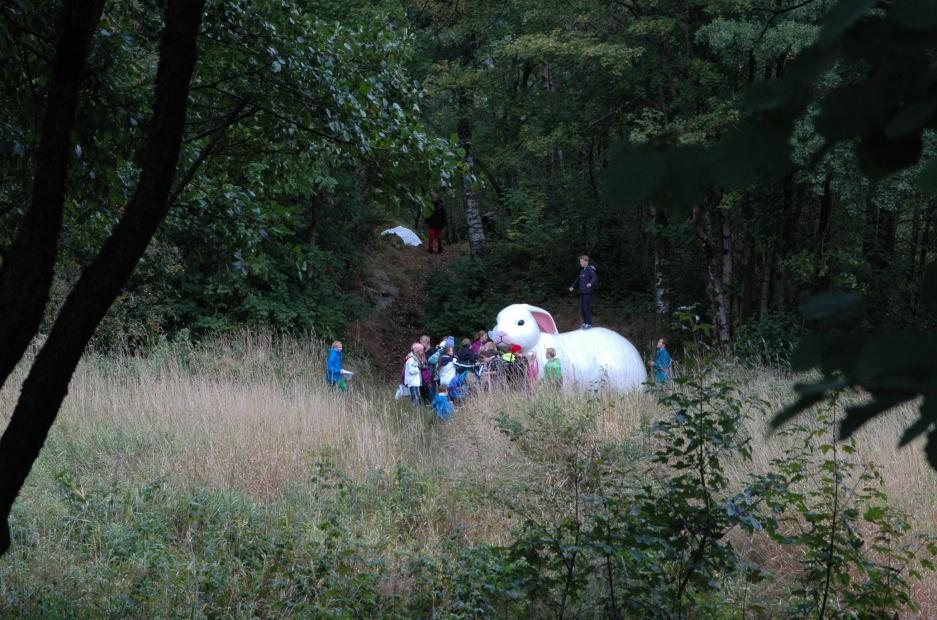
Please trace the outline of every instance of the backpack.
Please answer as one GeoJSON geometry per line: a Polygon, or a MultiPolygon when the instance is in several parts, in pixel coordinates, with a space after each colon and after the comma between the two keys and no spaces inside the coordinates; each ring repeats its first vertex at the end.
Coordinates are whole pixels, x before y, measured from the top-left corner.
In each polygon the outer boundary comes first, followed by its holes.
{"type": "Polygon", "coordinates": [[[456,375],[450,382],[448,388],[448,392],[449,396],[453,401],[460,400],[465,397],[467,386],[466,378],[470,370],[464,370],[456,375]]]}
{"type": "Polygon", "coordinates": [[[508,381],[511,385],[518,386],[524,385],[526,381],[527,369],[527,363],[525,358],[514,355],[512,355],[513,359],[506,362],[505,375],[508,381]]]}
{"type": "Polygon", "coordinates": [[[448,389],[449,397],[453,400],[457,400],[463,397],[464,377],[464,373],[458,373],[450,382],[448,389]]]}
{"type": "Polygon", "coordinates": [[[423,366],[421,369],[421,376],[422,382],[424,386],[432,385],[435,379],[434,366],[430,364],[423,364],[423,366]]]}

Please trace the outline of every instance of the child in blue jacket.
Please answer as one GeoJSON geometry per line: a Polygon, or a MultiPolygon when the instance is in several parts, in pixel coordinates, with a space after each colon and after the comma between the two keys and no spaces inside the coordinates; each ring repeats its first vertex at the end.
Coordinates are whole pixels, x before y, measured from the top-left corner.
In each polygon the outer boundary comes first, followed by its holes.
{"type": "Polygon", "coordinates": [[[448,390],[447,386],[441,384],[438,389],[436,394],[432,402],[432,406],[436,413],[437,418],[443,421],[447,421],[450,419],[453,409],[452,404],[448,397],[448,390]]]}
{"type": "Polygon", "coordinates": [[[345,384],[343,379],[342,358],[343,344],[339,341],[335,341],[332,345],[328,357],[326,369],[326,378],[328,384],[337,386],[339,390],[345,391],[345,384]]]}

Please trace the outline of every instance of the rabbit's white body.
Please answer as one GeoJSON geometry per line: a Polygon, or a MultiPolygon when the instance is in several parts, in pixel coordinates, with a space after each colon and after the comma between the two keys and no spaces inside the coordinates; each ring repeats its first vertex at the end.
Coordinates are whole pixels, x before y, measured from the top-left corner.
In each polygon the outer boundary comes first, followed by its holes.
{"type": "Polygon", "coordinates": [[[622,392],[640,388],[647,380],[647,373],[643,359],[632,343],[615,331],[598,327],[586,330],[559,333],[549,312],[537,307],[524,304],[514,304],[503,309],[498,315],[498,324],[490,333],[492,341],[520,345],[524,352],[535,351],[542,377],[546,360],[546,349],[555,348],[563,369],[564,386],[581,390],[593,390],[606,388],[622,392]]]}

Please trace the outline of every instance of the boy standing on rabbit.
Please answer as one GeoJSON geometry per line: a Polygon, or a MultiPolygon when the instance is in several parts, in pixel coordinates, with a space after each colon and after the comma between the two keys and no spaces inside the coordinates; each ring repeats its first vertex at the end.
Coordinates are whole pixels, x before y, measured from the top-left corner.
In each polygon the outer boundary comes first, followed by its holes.
{"type": "Polygon", "coordinates": [[[580,310],[583,322],[580,328],[586,330],[592,328],[591,304],[592,300],[591,296],[598,279],[595,268],[589,265],[589,258],[586,254],[579,257],[579,262],[581,269],[580,273],[569,288],[571,292],[575,290],[579,292],[580,298],[580,310]]]}

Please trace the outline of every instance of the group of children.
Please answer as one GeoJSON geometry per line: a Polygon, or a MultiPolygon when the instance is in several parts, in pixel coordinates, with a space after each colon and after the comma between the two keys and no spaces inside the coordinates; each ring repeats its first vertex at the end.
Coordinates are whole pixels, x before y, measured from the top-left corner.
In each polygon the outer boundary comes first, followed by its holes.
{"type": "MultiPolygon", "coordinates": [[[[457,350],[454,337],[450,336],[433,347],[429,336],[423,336],[411,348],[404,361],[398,395],[408,395],[414,408],[429,401],[440,420],[447,420],[451,417],[453,403],[458,403],[475,390],[515,389],[533,392],[539,379],[539,363],[535,353],[522,354],[519,346],[496,345],[488,340],[487,332],[479,330],[474,341],[464,338],[457,350]]],[[[562,384],[562,369],[554,349],[548,349],[543,379],[550,385],[559,388],[562,384]]]]}
{"type": "MultiPolygon", "coordinates": [[[[514,389],[532,393],[537,387],[540,376],[539,362],[535,352],[522,353],[520,345],[496,344],[488,339],[487,331],[480,330],[473,341],[466,337],[461,342],[461,347],[456,351],[454,336],[450,336],[433,347],[430,337],[425,335],[412,345],[403,362],[397,397],[409,396],[413,408],[429,402],[440,420],[449,420],[453,411],[453,403],[458,403],[475,390],[514,389]]],[[[351,372],[342,368],[342,343],[336,340],[330,349],[326,370],[327,383],[342,391],[346,389],[344,379],[351,372]]],[[[672,377],[671,361],[667,348],[667,340],[663,338],[658,341],[654,360],[648,361],[658,382],[668,382],[672,377]]],[[[545,350],[547,360],[544,367],[543,382],[553,389],[561,388],[563,381],[562,366],[553,347],[545,350]]]]}

